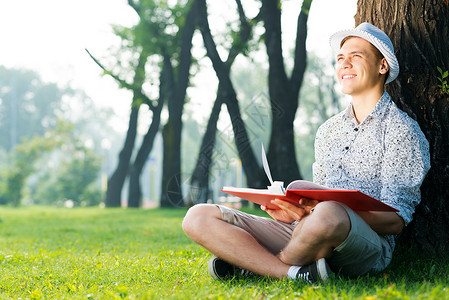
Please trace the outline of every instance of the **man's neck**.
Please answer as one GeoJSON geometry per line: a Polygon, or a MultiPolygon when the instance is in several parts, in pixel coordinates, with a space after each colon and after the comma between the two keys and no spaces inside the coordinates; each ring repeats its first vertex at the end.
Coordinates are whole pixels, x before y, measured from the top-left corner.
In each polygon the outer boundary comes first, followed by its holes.
{"type": "Polygon", "coordinates": [[[352,95],[352,104],[354,115],[356,119],[359,124],[369,115],[376,105],[382,96],[384,92],[383,88],[381,89],[377,89],[369,93],[365,93],[358,95],[352,95]]]}

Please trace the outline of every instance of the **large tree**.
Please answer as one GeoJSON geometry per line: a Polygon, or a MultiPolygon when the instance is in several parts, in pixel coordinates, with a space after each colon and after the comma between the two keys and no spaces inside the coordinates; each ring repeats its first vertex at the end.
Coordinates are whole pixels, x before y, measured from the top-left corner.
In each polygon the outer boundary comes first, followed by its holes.
{"type": "MultiPolygon", "coordinates": [[[[121,198],[123,187],[130,168],[130,162],[134,147],[137,133],[137,125],[140,106],[143,102],[142,86],[145,80],[145,67],[148,57],[147,53],[140,49],[137,54],[138,58],[136,64],[135,62],[133,81],[130,83],[120,77],[119,71],[111,71],[104,66],[86,49],[87,53],[91,56],[95,63],[103,69],[105,75],[109,75],[115,79],[121,86],[133,92],[133,98],[131,104],[129,123],[125,139],[121,150],[119,154],[117,166],[113,172],[108,178],[105,202],[106,207],[120,207],[122,203],[121,198]]],[[[123,32],[121,35],[117,30],[118,35],[122,36],[122,40],[125,40],[123,32]]],[[[121,60],[116,64],[121,65],[121,60]]],[[[132,61],[130,64],[133,65],[132,61]]]]}
{"type": "Polygon", "coordinates": [[[211,61],[219,81],[217,96],[212,109],[207,126],[200,148],[200,150],[196,165],[191,178],[189,197],[189,205],[199,202],[205,202],[208,196],[209,176],[210,170],[212,163],[212,155],[215,145],[218,119],[222,104],[226,104],[230,116],[236,147],[243,164],[249,186],[260,186],[259,178],[260,169],[250,145],[247,131],[241,115],[237,95],[230,77],[231,67],[238,55],[244,51],[251,36],[251,26],[249,21],[246,17],[240,0],[236,0],[237,8],[240,24],[238,34],[234,34],[232,42],[225,61],[221,59],[209,25],[207,7],[205,0],[197,0],[199,12],[199,26],[203,39],[207,54],[211,61]]]}
{"type": "Polygon", "coordinates": [[[294,65],[290,76],[287,75],[286,66],[284,60],[282,43],[281,10],[280,2],[277,0],[263,0],[262,3],[261,13],[265,29],[264,39],[268,57],[269,67],[268,83],[270,100],[272,109],[272,121],[270,142],[267,156],[271,166],[274,179],[283,181],[288,183],[296,179],[300,179],[301,176],[294,149],[294,131],[293,124],[298,107],[298,103],[299,92],[301,88],[306,67],[306,62],[307,54],[306,49],[307,27],[307,21],[312,0],[304,0],[302,4],[300,13],[297,20],[295,45],[294,52],[294,65]]]}
{"type": "Polygon", "coordinates": [[[405,0],[359,0],[355,19],[356,25],[365,21],[370,22],[382,29],[387,33],[393,42],[401,70],[397,80],[386,86],[387,90],[400,108],[406,112],[419,123],[430,144],[431,158],[431,169],[422,186],[422,202],[416,209],[414,221],[409,225],[403,234],[401,240],[409,242],[431,252],[445,253],[449,252],[449,108],[449,91],[447,86],[448,78],[444,73],[449,69],[449,4],[447,0],[430,1],[420,0],[411,1],[405,0]]]}
{"type": "Polygon", "coordinates": [[[230,77],[230,68],[236,54],[243,50],[251,34],[251,23],[263,21],[265,32],[263,36],[268,57],[269,67],[268,83],[272,122],[271,127],[271,136],[268,154],[272,167],[274,178],[288,182],[301,178],[294,150],[294,132],[293,123],[298,106],[298,98],[306,66],[306,50],[305,45],[307,34],[307,19],[312,0],[304,0],[298,17],[296,42],[294,50],[294,63],[291,77],[287,75],[282,45],[281,8],[277,0],[263,0],[259,15],[249,22],[246,18],[240,1],[236,1],[240,20],[240,31],[230,51],[227,61],[222,61],[219,55],[208,24],[206,5],[205,0],[200,0],[200,27],[207,53],[212,62],[215,71],[219,80],[217,99],[214,106],[206,135],[201,148],[197,167],[192,177],[192,189],[197,191],[197,198],[204,200],[207,176],[211,162],[210,158],[214,144],[215,125],[222,101],[226,104],[231,119],[236,146],[245,172],[248,187],[261,187],[266,185],[268,181],[263,174],[251,146],[251,141],[241,115],[236,92],[230,77]]]}
{"type": "Polygon", "coordinates": [[[192,56],[191,52],[193,35],[197,25],[197,15],[198,17],[197,1],[191,0],[184,4],[187,10],[182,24],[179,28],[179,34],[172,57],[173,61],[168,61],[168,66],[171,75],[167,80],[167,88],[170,92],[167,96],[167,104],[169,115],[167,123],[164,126],[162,131],[163,141],[163,168],[160,205],[163,207],[174,207],[179,205],[184,202],[183,198],[181,170],[181,148],[182,118],[186,96],[187,88],[189,84],[190,76],[190,70],[192,63],[192,56]]]}

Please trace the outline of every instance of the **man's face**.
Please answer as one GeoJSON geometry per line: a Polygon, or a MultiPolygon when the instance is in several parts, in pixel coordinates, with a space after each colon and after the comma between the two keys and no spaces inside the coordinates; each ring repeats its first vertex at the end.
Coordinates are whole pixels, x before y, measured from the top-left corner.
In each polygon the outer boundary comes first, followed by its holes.
{"type": "Polygon", "coordinates": [[[388,70],[388,66],[385,59],[379,59],[376,53],[376,48],[370,43],[364,39],[357,37],[350,37],[343,44],[337,57],[337,68],[336,73],[343,93],[353,96],[357,96],[370,91],[374,88],[383,87],[383,82],[384,80],[381,74],[385,74],[388,70]]]}

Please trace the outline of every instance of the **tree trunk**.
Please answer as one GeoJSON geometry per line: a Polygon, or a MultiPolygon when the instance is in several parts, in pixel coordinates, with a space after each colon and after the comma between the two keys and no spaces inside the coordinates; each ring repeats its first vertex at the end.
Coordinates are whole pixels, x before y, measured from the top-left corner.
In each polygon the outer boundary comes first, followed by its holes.
{"type": "Polygon", "coordinates": [[[198,203],[206,203],[209,190],[209,175],[212,162],[212,158],[213,150],[215,145],[217,128],[217,124],[223,102],[221,97],[217,97],[216,101],[215,101],[210,115],[205,133],[203,137],[196,165],[191,177],[188,204],[186,205],[191,206],[198,203]]]}
{"type": "MultiPolygon", "coordinates": [[[[249,137],[243,121],[238,103],[237,96],[230,77],[230,67],[233,61],[232,55],[235,55],[230,52],[230,58],[226,63],[222,61],[218,53],[216,45],[211,34],[207,17],[207,9],[205,0],[197,0],[200,4],[199,8],[200,14],[199,26],[203,37],[204,44],[206,48],[208,57],[210,58],[219,81],[219,96],[226,105],[230,116],[235,143],[247,178],[247,185],[251,187],[261,187],[261,169],[252,150],[249,137]]],[[[227,133],[223,133],[224,142],[228,142],[227,133]]]]}
{"type": "Polygon", "coordinates": [[[272,110],[272,127],[267,157],[271,167],[273,179],[283,181],[287,184],[292,181],[297,179],[301,179],[301,176],[295,153],[294,136],[294,126],[293,124],[298,106],[298,98],[303,79],[306,66],[306,47],[307,25],[308,14],[312,0],[303,1],[301,12],[298,18],[295,54],[295,63],[290,79],[286,74],[282,50],[281,23],[281,13],[278,0],[262,0],[262,16],[265,28],[265,43],[269,61],[269,79],[268,79],[270,99],[272,110]]]}
{"type": "Polygon", "coordinates": [[[160,73],[159,98],[158,103],[156,107],[150,104],[149,99],[147,99],[149,106],[153,113],[152,121],[141,145],[130,171],[128,202],[128,207],[140,207],[142,203],[142,195],[140,181],[141,173],[153,146],[154,140],[159,130],[161,117],[161,112],[166,98],[170,93],[166,89],[168,78],[166,77],[172,76],[171,72],[170,59],[167,55],[164,58],[163,68],[160,73]]]}
{"type": "Polygon", "coordinates": [[[431,169],[422,186],[422,200],[416,209],[414,220],[406,229],[400,238],[400,242],[413,244],[429,252],[445,254],[449,253],[449,188],[449,91],[437,86],[442,83],[437,78],[448,81],[448,78],[442,79],[436,67],[445,71],[449,69],[449,8],[447,0],[437,1],[377,0],[373,1],[359,0],[357,12],[355,19],[357,24],[367,21],[372,23],[385,31],[394,44],[401,70],[397,79],[387,86],[387,90],[400,108],[406,112],[419,123],[430,144],[431,162],[431,169]]]}
{"type": "Polygon", "coordinates": [[[184,206],[184,202],[182,190],[181,161],[181,143],[182,121],[182,116],[186,93],[189,81],[190,74],[189,73],[192,60],[191,53],[193,35],[197,22],[197,1],[194,0],[189,2],[191,6],[189,11],[186,17],[186,21],[182,29],[180,45],[179,62],[176,72],[172,80],[174,90],[172,94],[168,95],[168,103],[169,119],[163,129],[163,169],[160,207],[171,207],[184,206]]]}
{"type": "Polygon", "coordinates": [[[133,151],[137,130],[137,125],[139,106],[132,106],[130,116],[128,129],[124,145],[119,155],[119,159],[117,167],[111,176],[108,180],[105,203],[106,207],[121,207],[121,193],[129,168],[129,164],[131,156],[133,151]]]}
{"type": "MultiPolygon", "coordinates": [[[[212,155],[216,139],[217,127],[217,123],[221,109],[222,104],[224,103],[223,90],[226,85],[220,82],[217,91],[217,98],[214,104],[207,126],[206,133],[204,134],[196,166],[191,178],[188,206],[198,203],[206,203],[209,192],[209,175],[212,162],[212,155]]],[[[238,54],[240,54],[251,36],[252,29],[246,17],[240,0],[236,0],[237,8],[240,20],[240,27],[239,36],[234,39],[233,44],[228,54],[227,62],[222,62],[218,55],[209,27],[207,17],[207,9],[205,1],[201,1],[201,5],[199,5],[200,22],[200,26],[206,46],[209,50],[210,58],[215,61],[216,68],[220,69],[219,65],[224,65],[223,70],[228,69],[227,74],[219,75],[229,77],[229,70],[238,54]]],[[[230,82],[230,78],[225,80],[230,82]]],[[[231,121],[236,119],[231,117],[231,121]]],[[[250,179],[250,183],[255,181],[250,179]]],[[[250,160],[255,158],[248,157],[250,160]]]]}
{"type": "Polygon", "coordinates": [[[156,108],[153,112],[153,118],[150,126],[145,136],[141,146],[138,152],[130,171],[129,184],[128,207],[140,207],[142,203],[142,195],[140,183],[140,178],[143,168],[152,149],[154,141],[156,135],[159,130],[160,122],[160,117],[163,104],[163,96],[159,100],[158,106],[156,108]]]}
{"type": "Polygon", "coordinates": [[[129,170],[130,160],[133,152],[137,131],[138,113],[143,96],[141,92],[145,76],[144,70],[147,59],[147,55],[142,50],[140,53],[133,80],[133,84],[127,84],[126,81],[121,80],[118,76],[105,69],[103,65],[86,50],[91,57],[105,72],[113,77],[120,84],[133,91],[133,97],[131,105],[131,111],[128,129],[124,145],[122,150],[119,155],[119,161],[116,169],[112,175],[108,180],[105,203],[106,207],[121,207],[121,192],[129,170]]]}

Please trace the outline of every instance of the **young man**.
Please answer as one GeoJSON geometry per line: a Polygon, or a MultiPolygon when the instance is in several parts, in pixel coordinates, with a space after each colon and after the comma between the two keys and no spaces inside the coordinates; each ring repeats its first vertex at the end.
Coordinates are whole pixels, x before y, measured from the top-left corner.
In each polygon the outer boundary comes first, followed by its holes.
{"type": "Polygon", "coordinates": [[[359,190],[399,210],[395,212],[354,211],[338,202],[320,202],[310,199],[302,199],[299,207],[282,200],[272,200],[282,210],[272,210],[262,207],[273,219],[258,217],[217,205],[197,204],[189,210],[183,222],[183,229],[190,238],[217,256],[209,261],[209,271],[214,278],[220,279],[248,271],[277,278],[298,278],[313,282],[327,279],[332,271],[349,276],[362,275],[370,271],[381,271],[390,263],[395,245],[394,238],[411,220],[415,207],[420,201],[420,186],[430,166],[428,143],[416,122],[399,110],[384,90],[384,85],[394,80],[398,75],[399,67],[391,41],[379,28],[364,22],[355,29],[338,32],[330,38],[331,47],[337,52],[337,75],[342,92],[352,97],[351,103],[346,110],[326,121],[318,130],[315,145],[316,161],[313,166],[314,183],[299,181],[291,183],[288,188],[326,188],[359,190]]]}

